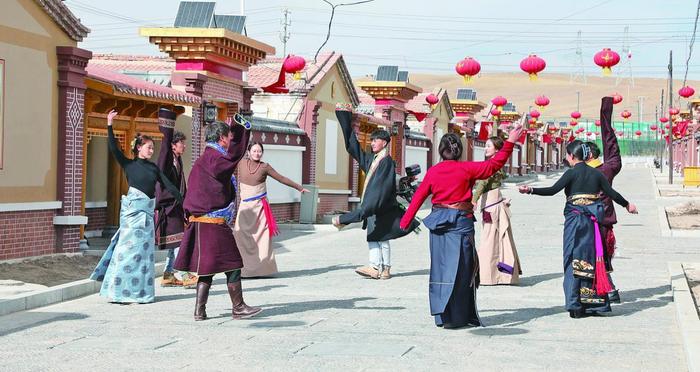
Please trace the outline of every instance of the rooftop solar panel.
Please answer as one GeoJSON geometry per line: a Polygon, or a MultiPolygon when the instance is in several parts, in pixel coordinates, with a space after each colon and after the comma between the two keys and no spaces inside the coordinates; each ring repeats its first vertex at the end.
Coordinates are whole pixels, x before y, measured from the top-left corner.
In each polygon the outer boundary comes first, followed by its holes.
{"type": "Polygon", "coordinates": [[[408,71],[399,71],[398,74],[397,80],[400,81],[408,83],[409,81],[409,75],[408,71]]]}
{"type": "Polygon", "coordinates": [[[213,21],[211,27],[216,28],[224,28],[229,30],[233,32],[241,34],[245,25],[246,17],[237,15],[214,15],[213,21]]]}
{"type": "Polygon", "coordinates": [[[398,81],[398,66],[379,66],[378,69],[377,75],[375,79],[377,81],[398,81]]]}
{"type": "Polygon", "coordinates": [[[214,13],[215,2],[198,2],[184,1],[180,2],[178,11],[174,25],[176,27],[185,27],[208,28],[212,22],[212,18],[214,13]]]}

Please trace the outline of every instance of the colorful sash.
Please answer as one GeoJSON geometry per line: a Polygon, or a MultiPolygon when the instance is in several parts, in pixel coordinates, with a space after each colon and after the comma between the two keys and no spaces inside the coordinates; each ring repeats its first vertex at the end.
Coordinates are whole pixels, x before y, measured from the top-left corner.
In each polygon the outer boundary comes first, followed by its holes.
{"type": "Polygon", "coordinates": [[[270,205],[267,196],[267,192],[248,198],[242,200],[243,202],[247,202],[261,200],[263,208],[268,225],[269,232],[271,237],[279,235],[280,232],[278,227],[270,205]]]}
{"type": "Polygon", "coordinates": [[[366,193],[368,184],[380,162],[386,157],[388,156],[388,149],[384,148],[379,152],[375,155],[366,175],[363,185],[363,194],[361,199],[361,203],[363,201],[365,193],[366,193]]]}

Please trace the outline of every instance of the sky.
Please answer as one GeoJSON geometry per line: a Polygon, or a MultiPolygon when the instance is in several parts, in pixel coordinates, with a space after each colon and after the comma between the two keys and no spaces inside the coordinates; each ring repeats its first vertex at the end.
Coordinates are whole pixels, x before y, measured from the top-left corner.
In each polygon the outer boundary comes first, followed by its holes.
{"type": "MultiPolygon", "coordinates": [[[[547,61],[546,72],[573,73],[582,71],[587,75],[600,75],[600,68],[593,63],[593,54],[605,47],[615,49],[622,57],[618,72],[639,77],[664,77],[668,75],[669,51],[673,51],[674,79],[684,75],[698,4],[691,0],[671,0],[659,1],[637,0],[542,1],[490,0],[375,0],[367,3],[336,8],[330,39],[324,49],[343,53],[351,75],[358,76],[375,73],[378,65],[396,65],[411,72],[453,74],[455,63],[469,55],[481,62],[482,72],[519,72],[519,62],[533,52],[547,61]],[[629,46],[632,58],[628,60],[623,52],[625,44],[629,46]],[[581,55],[577,53],[579,30],[581,55]]],[[[138,35],[138,27],[172,27],[180,0],[65,0],[66,4],[92,31],[80,46],[96,53],[159,55],[157,47],[138,35]]],[[[247,36],[274,46],[278,55],[283,55],[283,43],[280,39],[284,9],[288,9],[291,22],[286,50],[290,53],[312,58],[325,39],[332,7],[321,0],[247,0],[242,9],[247,17],[247,36]]],[[[241,0],[219,0],[216,6],[215,14],[241,14],[241,0]]],[[[696,45],[688,66],[688,80],[700,80],[700,45],[696,45]]],[[[328,0],[335,4],[356,0],[328,0]]]]}

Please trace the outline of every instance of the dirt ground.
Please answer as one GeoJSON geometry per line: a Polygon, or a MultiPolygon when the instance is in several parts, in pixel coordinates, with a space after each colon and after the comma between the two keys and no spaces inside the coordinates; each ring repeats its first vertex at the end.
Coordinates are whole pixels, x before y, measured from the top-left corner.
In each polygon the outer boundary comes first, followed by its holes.
{"type": "Polygon", "coordinates": [[[73,256],[57,255],[13,263],[0,263],[0,280],[9,279],[30,283],[41,284],[49,287],[87,278],[94,269],[101,257],[94,256],[72,255],[73,256]]]}
{"type": "Polygon", "coordinates": [[[700,204],[692,201],[666,208],[669,224],[672,229],[678,229],[691,230],[700,229],[700,204]]]}
{"type": "Polygon", "coordinates": [[[700,266],[695,265],[693,266],[687,265],[683,265],[688,282],[689,286],[694,297],[696,306],[698,309],[699,318],[700,316],[700,266]]]}

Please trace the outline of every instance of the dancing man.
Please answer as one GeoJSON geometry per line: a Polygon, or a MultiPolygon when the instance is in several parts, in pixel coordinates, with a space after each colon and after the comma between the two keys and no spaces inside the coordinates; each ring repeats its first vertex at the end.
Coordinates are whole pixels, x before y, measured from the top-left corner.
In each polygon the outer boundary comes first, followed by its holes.
{"type": "Polygon", "coordinates": [[[174,266],[176,270],[196,272],[199,276],[196,291],[196,301],[194,315],[196,321],[207,319],[206,305],[213,276],[218,273],[226,273],[228,291],[232,304],[232,315],[234,319],[248,318],[260,313],[263,309],[246,305],[243,299],[241,280],[241,270],[243,263],[230,226],[235,214],[236,193],[233,174],[245,153],[251,133],[242,126],[217,121],[207,126],[205,132],[206,147],[203,153],[194,163],[188,180],[189,188],[184,204],[185,213],[188,218],[188,224],[174,266]]]}
{"type": "MultiPolygon", "coordinates": [[[[174,286],[184,286],[191,289],[197,284],[197,277],[188,273],[183,273],[182,280],[178,279],[174,273],[173,264],[181,242],[184,230],[184,210],[181,203],[176,203],[174,196],[159,182],[156,191],[156,244],[158,248],[168,250],[161,286],[165,287],[174,286]]],[[[174,130],[176,117],[175,112],[161,107],[158,114],[159,122],[159,129],[163,135],[157,164],[159,168],[172,184],[178,187],[181,195],[186,195],[186,184],[184,176],[183,163],[181,157],[185,150],[185,136],[182,132],[174,130]]]]}
{"type": "Polygon", "coordinates": [[[367,239],[369,247],[369,265],[356,268],[356,273],[364,277],[375,279],[390,279],[391,257],[389,240],[401,237],[414,230],[418,225],[418,221],[412,220],[406,230],[402,230],[399,226],[400,220],[404,212],[396,199],[396,179],[395,164],[389,153],[388,145],[391,139],[389,133],[384,129],[375,130],[371,135],[371,152],[366,152],[362,150],[352,126],[352,107],[348,104],[338,104],[336,108],[336,115],[338,119],[343,133],[346,149],[352,158],[358,162],[360,168],[365,174],[362,199],[357,209],[334,218],[333,225],[340,229],[348,224],[363,221],[362,228],[367,230],[367,239]]]}
{"type": "MultiPolygon", "coordinates": [[[[615,132],[612,126],[612,121],[613,101],[612,97],[603,97],[601,103],[600,117],[601,129],[601,137],[603,145],[603,155],[604,163],[599,160],[601,152],[595,142],[587,142],[591,149],[591,157],[586,164],[595,168],[601,172],[610,184],[612,186],[614,178],[621,170],[622,164],[619,146],[615,132]]],[[[604,215],[601,226],[605,257],[606,268],[610,274],[613,270],[611,262],[615,252],[616,245],[616,241],[612,226],[617,223],[615,209],[612,200],[606,194],[601,194],[601,199],[604,209],[604,215]]],[[[619,293],[614,284],[610,275],[610,283],[613,289],[608,293],[609,301],[619,303],[620,299],[619,293]]]]}

